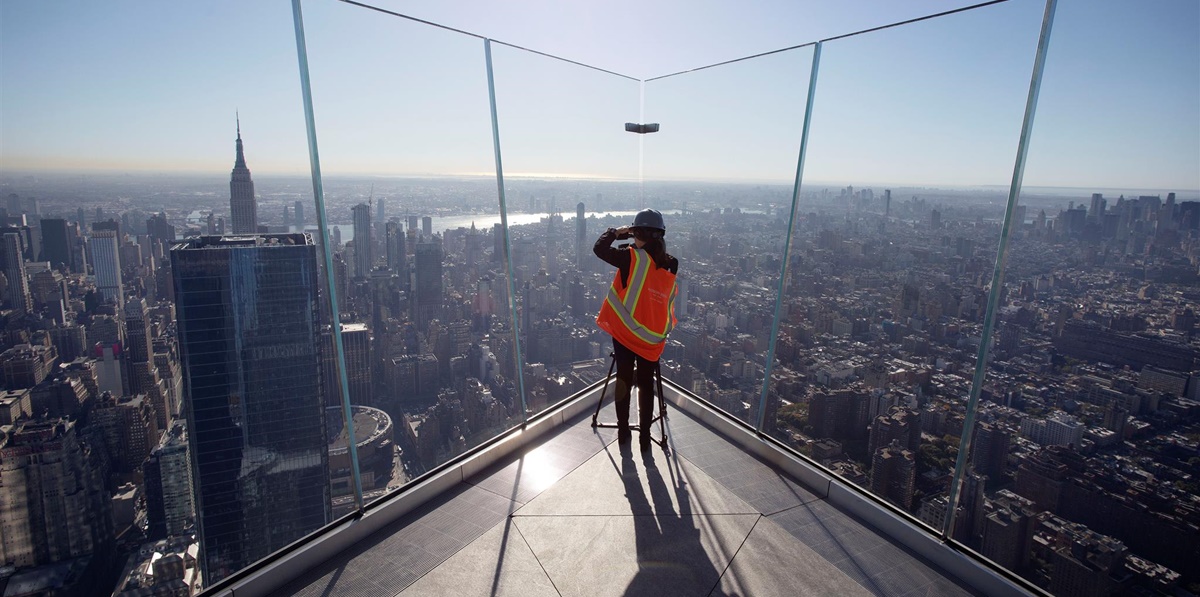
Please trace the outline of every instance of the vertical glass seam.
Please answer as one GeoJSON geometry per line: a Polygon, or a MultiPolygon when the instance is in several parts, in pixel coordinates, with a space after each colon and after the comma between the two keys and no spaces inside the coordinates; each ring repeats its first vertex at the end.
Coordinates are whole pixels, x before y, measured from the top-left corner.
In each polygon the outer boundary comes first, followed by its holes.
{"type": "Polygon", "coordinates": [[[364,506],[360,473],[349,394],[335,283],[333,277],[332,252],[328,230],[319,158],[305,38],[300,0],[292,0],[294,22],[300,78],[316,213],[325,268],[325,279],[332,320],[332,335],[335,351],[335,367],[339,380],[343,415],[347,433],[356,507],[360,513],[364,506]]]}
{"type": "MultiPolygon", "coordinates": [[[[644,148],[645,134],[638,134],[638,160],[639,210],[645,209],[644,178],[644,148]]],[[[645,111],[645,81],[639,81],[639,109],[638,124],[646,124],[645,111]]]]}
{"type": "Polygon", "coordinates": [[[503,173],[501,148],[490,39],[484,38],[486,68],[493,141],[501,224],[504,237],[504,245],[506,274],[509,291],[510,313],[516,363],[518,388],[522,409],[522,425],[528,420],[527,402],[523,380],[524,373],[516,304],[516,294],[514,268],[512,264],[511,248],[503,173]]]}
{"type": "Polygon", "coordinates": [[[798,208],[811,121],[812,117],[822,44],[818,41],[814,46],[804,119],[803,123],[787,231],[784,245],[775,305],[775,309],[764,368],[764,378],[760,399],[757,421],[755,428],[758,433],[762,434],[765,423],[766,403],[768,398],[777,340],[782,312],[782,304],[790,257],[790,247],[794,229],[796,212],[798,208]]]}
{"type": "Polygon", "coordinates": [[[1018,202],[1045,62],[1053,23],[1057,0],[1047,0],[1032,73],[1014,167],[991,283],[978,353],[953,475],[947,505],[947,510],[942,529],[942,539],[949,539],[955,520],[955,511],[968,457],[968,450],[974,435],[974,423],[990,350],[990,345],[1005,267],[1014,214],[1018,202]]]}

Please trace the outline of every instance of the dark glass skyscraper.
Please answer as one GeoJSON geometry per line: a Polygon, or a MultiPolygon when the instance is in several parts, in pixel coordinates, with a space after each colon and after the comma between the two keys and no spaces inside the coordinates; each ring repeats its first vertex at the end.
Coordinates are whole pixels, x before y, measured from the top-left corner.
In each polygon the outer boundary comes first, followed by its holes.
{"type": "Polygon", "coordinates": [[[424,242],[420,242],[416,245],[414,254],[415,268],[415,289],[417,314],[416,318],[418,325],[424,328],[431,320],[439,317],[442,305],[443,293],[443,249],[440,237],[435,237],[424,242]]]}
{"type": "Polygon", "coordinates": [[[361,203],[352,208],[353,215],[354,245],[353,277],[358,278],[364,278],[370,275],[373,262],[371,231],[371,209],[369,204],[361,203]]]}
{"type": "Polygon", "coordinates": [[[397,221],[386,223],[385,231],[387,264],[389,270],[393,273],[400,275],[402,279],[407,279],[406,245],[403,225],[397,221]]]}
{"type": "Polygon", "coordinates": [[[41,219],[42,251],[40,260],[50,262],[52,267],[57,268],[71,264],[71,243],[69,239],[67,221],[60,218],[41,219]]]}
{"type": "Polygon", "coordinates": [[[202,553],[201,564],[206,584],[211,584],[327,523],[331,517],[327,464],[325,414],[320,372],[316,253],[311,238],[303,233],[252,236],[191,238],[174,246],[171,252],[180,350],[184,371],[189,448],[192,454],[195,500],[202,553]]]}
{"type": "Polygon", "coordinates": [[[13,228],[2,228],[0,232],[0,270],[4,273],[7,284],[4,300],[8,307],[26,314],[32,310],[32,301],[22,253],[23,242],[20,230],[13,228]]]}
{"type": "Polygon", "coordinates": [[[231,173],[230,192],[230,201],[232,228],[233,234],[255,234],[257,230],[256,202],[254,194],[254,186],[249,169],[246,164],[240,132],[240,120],[237,130],[235,165],[231,173]]]}
{"type": "Polygon", "coordinates": [[[587,223],[585,217],[585,205],[582,201],[577,204],[576,219],[576,256],[575,265],[577,269],[583,269],[586,258],[590,256],[590,252],[586,250],[588,246],[587,239],[587,223]]]}

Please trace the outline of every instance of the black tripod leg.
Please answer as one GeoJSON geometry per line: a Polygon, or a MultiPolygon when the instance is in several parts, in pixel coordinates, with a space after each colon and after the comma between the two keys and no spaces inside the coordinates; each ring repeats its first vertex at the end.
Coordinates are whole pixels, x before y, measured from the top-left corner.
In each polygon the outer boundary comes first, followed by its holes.
{"type": "Polygon", "coordinates": [[[661,369],[660,363],[655,362],[655,374],[657,386],[657,391],[659,406],[659,418],[661,437],[661,445],[666,448],[667,436],[665,428],[665,421],[667,416],[667,412],[662,382],[661,369]]]}
{"type": "Polygon", "coordinates": [[[611,379],[615,365],[615,353],[610,353],[611,360],[609,372],[606,376],[604,386],[592,418],[592,427],[594,428],[598,426],[598,416],[601,410],[609,382],[611,379]]]}

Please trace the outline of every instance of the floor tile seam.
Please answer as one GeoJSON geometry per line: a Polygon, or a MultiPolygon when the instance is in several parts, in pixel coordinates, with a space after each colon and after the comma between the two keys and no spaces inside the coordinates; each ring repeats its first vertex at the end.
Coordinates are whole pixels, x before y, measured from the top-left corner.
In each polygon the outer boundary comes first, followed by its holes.
{"type": "Polygon", "coordinates": [[[715,476],[711,474],[684,454],[682,454],[677,451],[672,452],[679,458],[687,461],[692,466],[706,475],[715,482],[730,492],[734,496],[750,507],[754,509],[753,513],[761,515],[766,515],[757,509],[751,502],[740,494],[737,489],[722,481],[720,477],[715,476]]]}
{"type": "Polygon", "coordinates": [[[562,593],[558,588],[552,577],[541,561],[537,553],[524,535],[516,521],[514,516],[509,518],[513,518],[513,527],[521,538],[522,541],[535,559],[553,588],[560,597],[562,597],[562,593]]]}
{"type": "Polygon", "coordinates": [[[744,537],[727,561],[725,566],[721,571],[716,580],[713,586],[707,594],[711,597],[721,585],[721,581],[732,566],[734,561],[758,525],[764,518],[760,513],[744,537]]]}
{"type": "MultiPolygon", "coordinates": [[[[479,484],[469,482],[464,480],[463,482],[473,487],[510,502],[510,505],[515,503],[522,507],[529,502],[520,500],[513,496],[506,496],[497,491],[479,484]]],[[[511,514],[511,510],[510,513],[505,515],[505,517],[511,514]]],[[[516,494],[520,494],[519,490],[516,494]]]]}
{"type": "MultiPolygon", "coordinates": [[[[379,587],[393,592],[394,597],[398,597],[405,591],[431,572],[437,569],[447,561],[477,541],[486,533],[500,524],[508,520],[507,516],[506,518],[487,528],[481,533],[473,539],[465,542],[451,553],[447,555],[434,565],[419,574],[410,582],[401,589],[395,589],[384,587],[372,579],[367,579],[379,587]]],[[[436,556],[438,555],[423,549],[424,553],[436,556]]]]}
{"type": "Polygon", "coordinates": [[[810,505],[817,502],[826,501],[827,499],[814,494],[815,498],[769,513],[763,513],[764,516],[769,518],[792,511],[798,508],[810,505]]]}
{"type": "MultiPolygon", "coordinates": [[[[691,433],[687,433],[693,441],[688,442],[691,449],[702,448],[697,450],[696,457],[709,458],[721,455],[726,451],[719,448],[710,447],[718,442],[733,449],[735,458],[730,459],[721,458],[719,462],[712,464],[716,468],[723,468],[744,462],[748,460],[758,465],[772,470],[770,465],[751,455],[747,454],[718,432],[688,418],[689,422],[693,422],[706,437],[698,442],[694,441],[695,436],[691,433]]],[[[749,505],[749,500],[739,495],[735,488],[724,482],[723,478],[728,475],[717,476],[712,474],[694,460],[680,453],[680,450],[673,450],[679,457],[684,459],[718,483],[730,491],[749,505]]],[[[885,570],[873,573],[869,573],[858,565],[851,554],[842,547],[845,559],[857,568],[867,580],[878,587],[873,577],[880,574],[885,574],[900,567],[899,563],[895,564],[885,570]]],[[[800,503],[771,513],[759,513],[765,518],[769,518],[781,513],[789,511],[799,507],[819,502],[827,502],[826,498],[821,497],[814,494],[815,498],[806,500],[802,498],[800,503]]],[[[924,558],[904,552],[917,562],[923,564],[933,572],[944,578],[950,579],[945,572],[927,562],[924,558]]],[[[830,539],[840,545],[839,537],[830,532],[828,528],[822,525],[830,539]]],[[[879,530],[864,524],[865,530],[877,536],[883,536],[879,530]]],[[[805,488],[803,484],[787,475],[780,475],[785,479],[790,480],[800,487],[805,488]]],[[[789,531],[788,534],[799,540],[801,539],[789,531]]],[[[692,433],[693,429],[687,429],[687,431],[692,433]]],[[[868,591],[873,589],[864,586],[868,591]]]]}
{"type": "MultiPolygon", "coordinates": [[[[861,522],[864,528],[850,530],[844,535],[835,535],[827,525],[820,521],[819,517],[813,512],[814,522],[809,524],[819,524],[827,536],[824,540],[810,544],[803,542],[811,548],[823,544],[833,542],[843,552],[843,556],[832,561],[839,562],[848,560],[862,571],[865,576],[871,577],[886,573],[911,564],[919,564],[925,569],[941,578],[952,579],[952,575],[933,564],[919,554],[911,552],[903,546],[899,546],[889,543],[898,549],[903,555],[912,561],[907,563],[900,563],[893,559],[881,560],[895,563],[890,566],[878,571],[868,572],[858,565],[859,557],[868,552],[884,549],[883,544],[873,546],[868,549],[855,552],[848,551],[844,544],[844,538],[851,534],[857,534],[860,530],[869,536],[886,537],[882,532],[861,522]]],[[[823,497],[819,499],[799,504],[767,516],[770,518],[802,506],[808,506],[819,501],[828,502],[823,497]]],[[[852,516],[843,512],[834,505],[829,504],[835,511],[853,520],[852,516]]],[[[788,528],[782,527],[799,540],[788,528]]]]}
{"type": "Polygon", "coordinates": [[[697,513],[689,514],[685,516],[664,514],[660,515],[656,514],[524,514],[514,513],[509,518],[606,518],[680,518],[718,517],[725,516],[763,516],[758,512],[754,511],[752,512],[697,513]]]}
{"type": "MultiPolygon", "coordinates": [[[[396,547],[404,547],[399,553],[410,553],[415,550],[433,557],[441,557],[436,553],[426,548],[429,543],[428,541],[420,543],[413,541],[411,536],[402,534],[405,531],[413,528],[411,523],[396,533],[389,535],[385,541],[378,543],[364,551],[360,556],[364,556],[371,553],[381,546],[389,552],[396,547]]],[[[497,524],[507,517],[502,517],[491,525],[484,527],[470,523],[472,528],[479,533],[469,540],[465,540],[453,534],[443,531],[441,527],[434,525],[422,520],[414,521],[414,524],[423,525],[425,530],[439,537],[461,545],[454,549],[454,553],[469,545],[497,524]]],[[[408,559],[383,556],[382,559],[393,565],[405,565],[408,559]]],[[[359,559],[355,558],[346,564],[351,564],[359,559]]]]}

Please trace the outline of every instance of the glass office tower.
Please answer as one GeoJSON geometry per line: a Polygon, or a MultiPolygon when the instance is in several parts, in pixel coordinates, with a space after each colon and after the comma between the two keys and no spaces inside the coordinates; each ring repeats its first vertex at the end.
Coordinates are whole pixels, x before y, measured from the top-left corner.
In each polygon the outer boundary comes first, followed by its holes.
{"type": "Polygon", "coordinates": [[[323,400],[318,351],[317,271],[314,244],[306,234],[190,238],[171,250],[181,356],[184,368],[189,443],[193,460],[195,499],[206,586],[318,528],[331,519],[323,400]]]}

